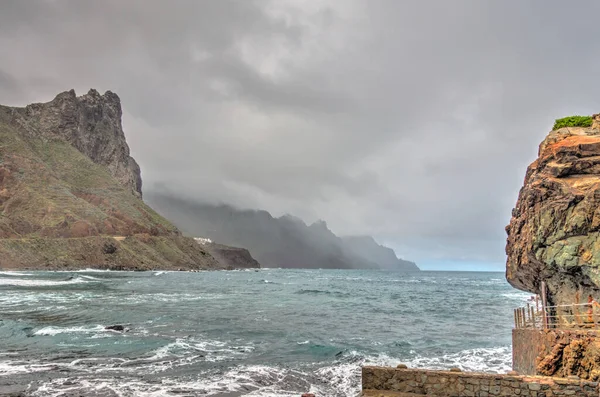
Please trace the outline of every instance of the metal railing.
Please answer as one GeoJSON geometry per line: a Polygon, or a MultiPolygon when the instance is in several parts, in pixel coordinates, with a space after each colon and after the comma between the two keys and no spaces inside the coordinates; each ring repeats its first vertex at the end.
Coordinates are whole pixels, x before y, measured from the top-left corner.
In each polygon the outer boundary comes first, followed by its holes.
{"type": "Polygon", "coordinates": [[[527,306],[514,309],[515,328],[534,328],[538,329],[561,328],[587,328],[600,329],[600,305],[595,301],[591,303],[550,306],[545,310],[532,304],[527,304],[527,306]]]}
{"type": "Polygon", "coordinates": [[[541,329],[548,328],[550,320],[548,314],[542,305],[540,305],[540,298],[536,295],[532,301],[527,303],[527,306],[514,309],[514,314],[515,328],[536,328],[541,329]]]}
{"type": "Polygon", "coordinates": [[[562,305],[549,306],[543,299],[538,296],[534,296],[526,306],[514,309],[514,314],[515,328],[520,329],[527,328],[542,329],[573,328],[600,329],[600,304],[591,298],[585,303],[578,303],[562,305]]]}

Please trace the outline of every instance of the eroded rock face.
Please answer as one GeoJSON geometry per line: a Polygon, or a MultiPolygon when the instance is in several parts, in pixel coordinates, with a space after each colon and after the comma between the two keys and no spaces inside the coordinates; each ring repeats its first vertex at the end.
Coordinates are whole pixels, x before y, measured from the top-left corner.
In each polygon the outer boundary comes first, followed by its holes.
{"type": "Polygon", "coordinates": [[[121,122],[122,112],[120,98],[109,90],[103,96],[92,88],[87,94],[77,97],[74,90],[58,94],[51,102],[32,104],[22,108],[13,108],[13,123],[19,126],[21,131],[33,137],[40,137],[46,139],[59,139],[69,143],[96,163],[105,166],[114,177],[123,185],[129,188],[137,197],[141,197],[142,187],[140,168],[137,163],[130,155],[130,151],[126,141],[121,122]]]}
{"type": "MultiPolygon", "coordinates": [[[[208,242],[199,242],[217,261],[227,268],[233,269],[256,268],[261,268],[260,263],[253,258],[248,250],[243,248],[227,246],[215,243],[209,240],[208,242]]],[[[194,240],[198,242],[198,238],[194,240]]]]}
{"type": "Polygon", "coordinates": [[[517,288],[539,294],[541,281],[547,282],[550,304],[562,304],[585,303],[589,295],[600,301],[600,127],[595,119],[592,128],[572,127],[552,131],[540,145],[538,158],[529,167],[509,224],[506,229],[508,236],[506,248],[507,259],[506,276],[510,284],[517,288]]]}

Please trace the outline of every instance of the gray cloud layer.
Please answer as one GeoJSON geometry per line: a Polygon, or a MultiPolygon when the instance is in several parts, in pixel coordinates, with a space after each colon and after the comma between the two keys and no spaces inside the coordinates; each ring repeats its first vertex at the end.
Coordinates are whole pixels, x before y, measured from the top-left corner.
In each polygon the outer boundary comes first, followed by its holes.
{"type": "Polygon", "coordinates": [[[396,247],[400,255],[422,262],[462,260],[502,263],[505,231],[527,164],[535,158],[537,146],[557,117],[574,113],[589,114],[599,111],[600,68],[598,2],[526,1],[278,1],[8,1],[0,3],[0,103],[17,105],[49,100],[57,93],[74,87],[80,95],[91,87],[118,92],[124,104],[124,124],[132,152],[142,167],[145,189],[168,189],[188,198],[270,210],[275,214],[290,212],[310,221],[322,217],[339,234],[369,233],[396,247]]]}

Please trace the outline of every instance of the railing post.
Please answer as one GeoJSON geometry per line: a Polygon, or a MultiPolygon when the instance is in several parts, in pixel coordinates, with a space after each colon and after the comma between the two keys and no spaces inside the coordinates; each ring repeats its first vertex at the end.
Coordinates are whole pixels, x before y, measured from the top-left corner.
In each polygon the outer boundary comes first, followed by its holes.
{"type": "Polygon", "coordinates": [[[542,300],[543,324],[544,329],[548,328],[547,307],[547,298],[546,285],[545,281],[541,281],[541,291],[542,297],[541,295],[542,300]]]}

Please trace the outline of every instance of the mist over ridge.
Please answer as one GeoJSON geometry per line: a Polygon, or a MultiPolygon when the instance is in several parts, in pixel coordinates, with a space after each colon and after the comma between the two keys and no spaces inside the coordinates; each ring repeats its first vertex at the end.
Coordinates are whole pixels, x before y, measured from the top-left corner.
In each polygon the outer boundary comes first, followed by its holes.
{"type": "Polygon", "coordinates": [[[362,269],[381,269],[411,271],[419,271],[415,263],[398,258],[392,249],[379,245],[371,236],[337,236],[328,227],[326,222],[321,220],[308,225],[299,218],[289,214],[274,218],[269,212],[262,210],[239,209],[225,204],[217,205],[194,202],[173,195],[148,191],[145,195],[145,201],[162,214],[167,217],[186,233],[196,237],[207,237],[217,243],[245,248],[265,267],[299,268],[362,269]]]}

